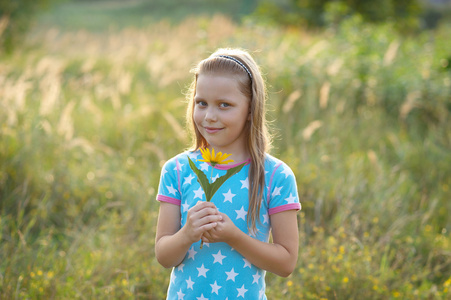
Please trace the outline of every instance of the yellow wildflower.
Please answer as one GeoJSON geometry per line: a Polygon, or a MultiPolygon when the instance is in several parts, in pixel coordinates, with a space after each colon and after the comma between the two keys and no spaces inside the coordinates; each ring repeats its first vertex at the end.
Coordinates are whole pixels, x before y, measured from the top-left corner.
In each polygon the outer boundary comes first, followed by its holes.
{"type": "Polygon", "coordinates": [[[202,152],[202,158],[204,159],[199,160],[199,161],[212,163],[211,164],[213,167],[217,164],[227,164],[233,162],[233,160],[225,160],[232,154],[225,154],[227,153],[222,154],[222,152],[218,152],[215,156],[215,151],[213,148],[211,154],[209,149],[207,148],[200,148],[201,154],[202,152]]]}
{"type": "Polygon", "coordinates": [[[348,277],[344,277],[343,279],[343,283],[348,283],[349,282],[349,278],[348,277]]]}

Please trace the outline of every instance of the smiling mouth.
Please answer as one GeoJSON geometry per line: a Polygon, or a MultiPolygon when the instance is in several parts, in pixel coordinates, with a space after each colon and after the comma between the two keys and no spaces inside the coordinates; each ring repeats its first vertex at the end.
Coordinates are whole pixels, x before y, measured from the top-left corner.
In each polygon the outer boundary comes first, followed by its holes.
{"type": "Polygon", "coordinates": [[[223,129],[221,128],[216,128],[208,127],[204,127],[204,128],[207,133],[212,134],[220,131],[221,130],[223,129]]]}

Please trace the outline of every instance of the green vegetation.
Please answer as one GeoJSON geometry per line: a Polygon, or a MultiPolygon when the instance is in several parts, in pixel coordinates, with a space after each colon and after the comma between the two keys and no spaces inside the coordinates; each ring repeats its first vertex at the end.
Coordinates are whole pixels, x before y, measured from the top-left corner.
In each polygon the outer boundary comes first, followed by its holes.
{"type": "Polygon", "coordinates": [[[448,42],[451,26],[444,24],[435,30],[403,37],[388,24],[364,24],[358,16],[348,18],[333,28],[314,33],[299,29],[257,26],[251,18],[240,24],[223,15],[181,19],[176,25],[164,20],[141,28],[134,23],[105,31],[53,26],[47,17],[41,19],[45,25],[28,36],[28,46],[0,60],[0,299],[163,299],[169,279],[169,271],[161,267],[154,258],[154,238],[159,204],[155,199],[162,162],[185,149],[188,141],[183,129],[185,108],[184,93],[191,79],[189,71],[194,63],[219,47],[241,47],[254,51],[269,84],[269,114],[276,136],[273,153],[288,163],[296,174],[303,207],[299,217],[301,247],[296,271],[287,279],[267,274],[268,299],[449,299],[451,295],[451,108],[451,78],[448,42]]]}

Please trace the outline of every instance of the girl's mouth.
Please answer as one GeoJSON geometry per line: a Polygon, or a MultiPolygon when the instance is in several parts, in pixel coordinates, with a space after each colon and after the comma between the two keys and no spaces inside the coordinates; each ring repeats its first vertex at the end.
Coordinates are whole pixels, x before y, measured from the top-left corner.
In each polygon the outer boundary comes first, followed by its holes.
{"type": "Polygon", "coordinates": [[[223,129],[221,128],[205,127],[204,126],[205,131],[210,134],[213,134],[218,132],[223,129]]]}

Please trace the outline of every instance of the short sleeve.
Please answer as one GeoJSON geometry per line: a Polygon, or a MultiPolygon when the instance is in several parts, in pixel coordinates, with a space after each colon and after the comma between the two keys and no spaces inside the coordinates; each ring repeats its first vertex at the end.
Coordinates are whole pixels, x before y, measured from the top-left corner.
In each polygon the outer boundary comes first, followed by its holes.
{"type": "Polygon", "coordinates": [[[160,177],[160,181],[157,196],[158,201],[166,202],[178,205],[181,205],[181,198],[179,182],[180,182],[179,177],[180,177],[179,173],[180,171],[178,162],[177,158],[173,158],[165,163],[162,169],[160,177]]]}
{"type": "Polygon", "coordinates": [[[288,210],[301,210],[301,205],[299,199],[296,181],[295,176],[290,167],[281,161],[280,163],[276,165],[271,175],[270,180],[268,192],[269,194],[267,195],[269,203],[269,215],[288,210]]]}

